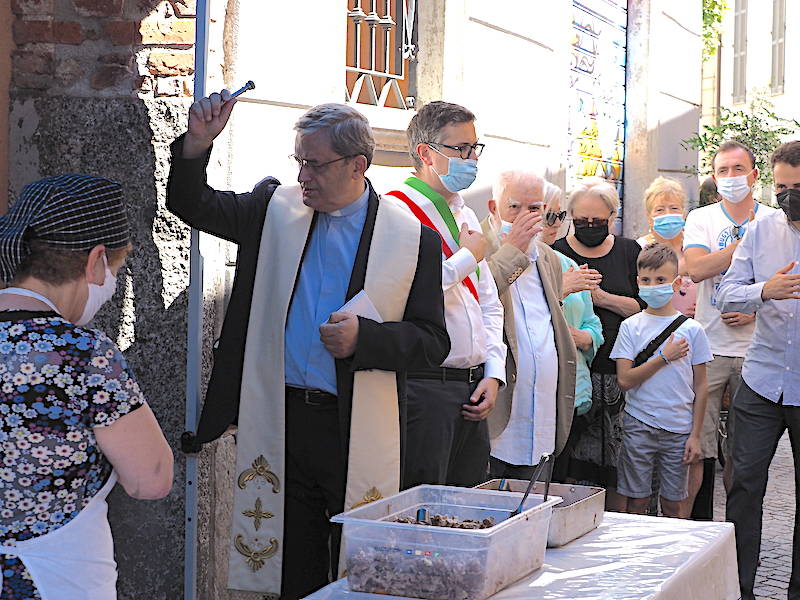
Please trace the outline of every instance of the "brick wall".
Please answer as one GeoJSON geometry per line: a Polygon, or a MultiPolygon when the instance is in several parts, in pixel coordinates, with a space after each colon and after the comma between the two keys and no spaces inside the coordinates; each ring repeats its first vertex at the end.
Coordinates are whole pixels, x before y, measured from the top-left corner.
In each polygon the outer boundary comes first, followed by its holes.
{"type": "Polygon", "coordinates": [[[12,14],[9,2],[0,2],[0,214],[4,213],[7,207],[7,191],[9,187],[8,176],[8,118],[10,97],[9,93],[11,69],[11,50],[13,46],[12,35],[12,14]]]}
{"type": "Polygon", "coordinates": [[[13,53],[13,74],[12,87],[17,90],[37,90],[49,94],[86,95],[137,95],[141,97],[192,96],[193,55],[196,0],[17,0],[12,0],[12,10],[14,14],[13,35],[17,48],[13,53]]]}
{"type": "MultiPolygon", "coordinates": [[[[25,184],[53,174],[74,172],[101,175],[121,183],[126,198],[134,248],[121,274],[115,299],[104,306],[93,323],[119,344],[175,454],[175,478],[171,494],[164,500],[145,502],[131,499],[118,487],[109,498],[109,519],[114,537],[119,576],[117,588],[119,600],[176,600],[183,597],[185,459],[178,449],[185,418],[187,289],[189,282],[189,228],[165,209],[170,142],[185,130],[192,89],[195,0],[11,0],[12,28],[16,47],[11,50],[11,80],[8,112],[9,198],[14,199],[25,184]]],[[[208,328],[215,322],[212,303],[206,303],[208,328]]],[[[206,331],[206,339],[213,340],[213,331],[206,331]]]]}

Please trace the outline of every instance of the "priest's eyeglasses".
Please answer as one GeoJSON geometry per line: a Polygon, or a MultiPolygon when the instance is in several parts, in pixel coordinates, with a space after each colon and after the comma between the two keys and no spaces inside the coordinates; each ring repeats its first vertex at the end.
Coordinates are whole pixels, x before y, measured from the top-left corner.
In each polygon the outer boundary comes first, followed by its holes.
{"type": "Polygon", "coordinates": [[[479,157],[486,145],[482,143],[458,145],[458,146],[439,143],[428,142],[427,145],[434,147],[441,147],[450,149],[459,152],[460,158],[465,159],[469,159],[474,151],[476,157],[479,157]]]}
{"type": "Polygon", "coordinates": [[[316,161],[300,157],[295,154],[290,154],[289,158],[295,161],[299,169],[306,168],[314,172],[319,173],[323,172],[329,165],[358,156],[358,154],[344,156],[339,158],[321,163],[317,163],[316,161]]]}

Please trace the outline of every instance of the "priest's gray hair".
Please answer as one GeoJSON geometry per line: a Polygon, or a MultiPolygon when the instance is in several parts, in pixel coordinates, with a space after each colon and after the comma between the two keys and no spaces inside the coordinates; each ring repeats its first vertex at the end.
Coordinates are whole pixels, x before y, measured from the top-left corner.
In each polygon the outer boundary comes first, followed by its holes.
{"type": "Polygon", "coordinates": [[[301,116],[294,126],[295,131],[299,133],[309,133],[323,129],[328,130],[333,151],[342,156],[348,156],[365,155],[369,167],[373,158],[375,143],[370,125],[366,117],[362,113],[350,106],[336,103],[328,103],[314,106],[301,116]]]}
{"type": "Polygon", "coordinates": [[[620,200],[615,186],[600,177],[588,177],[584,179],[574,188],[569,193],[568,210],[570,215],[574,215],[574,207],[577,200],[586,195],[594,195],[600,199],[607,207],[611,216],[615,216],[618,212],[620,207],[620,200]]]}

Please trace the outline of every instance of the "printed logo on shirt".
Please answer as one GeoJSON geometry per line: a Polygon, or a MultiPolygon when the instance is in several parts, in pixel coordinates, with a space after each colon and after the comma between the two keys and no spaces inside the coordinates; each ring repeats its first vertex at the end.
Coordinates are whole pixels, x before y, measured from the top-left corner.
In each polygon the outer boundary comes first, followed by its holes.
{"type": "Polygon", "coordinates": [[[732,227],[727,227],[720,232],[718,239],[718,250],[722,250],[728,247],[731,243],[735,242],[738,238],[734,234],[734,226],[730,226],[732,227]]]}
{"type": "Polygon", "coordinates": [[[722,276],[716,276],[712,282],[713,286],[712,291],[709,298],[711,306],[716,308],[717,304],[717,295],[719,287],[721,282],[722,276]]]}
{"type": "MultiPolygon", "coordinates": [[[[734,226],[727,227],[721,231],[718,237],[718,250],[723,250],[738,239],[734,232],[734,226]]],[[[726,271],[716,276],[712,280],[712,290],[709,296],[709,302],[711,306],[716,308],[717,304],[717,293],[724,275],[727,270],[726,271]]]]}

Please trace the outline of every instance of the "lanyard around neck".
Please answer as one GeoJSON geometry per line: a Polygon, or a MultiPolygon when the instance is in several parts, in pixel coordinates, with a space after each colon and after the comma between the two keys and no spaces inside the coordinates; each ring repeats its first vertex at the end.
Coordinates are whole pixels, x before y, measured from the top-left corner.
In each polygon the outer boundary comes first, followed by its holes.
{"type": "Polygon", "coordinates": [[[16,287],[11,287],[0,290],[0,295],[5,294],[11,294],[33,298],[38,300],[46,304],[56,313],[60,314],[60,311],[56,307],[52,301],[45,296],[32,290],[16,287]]]}

